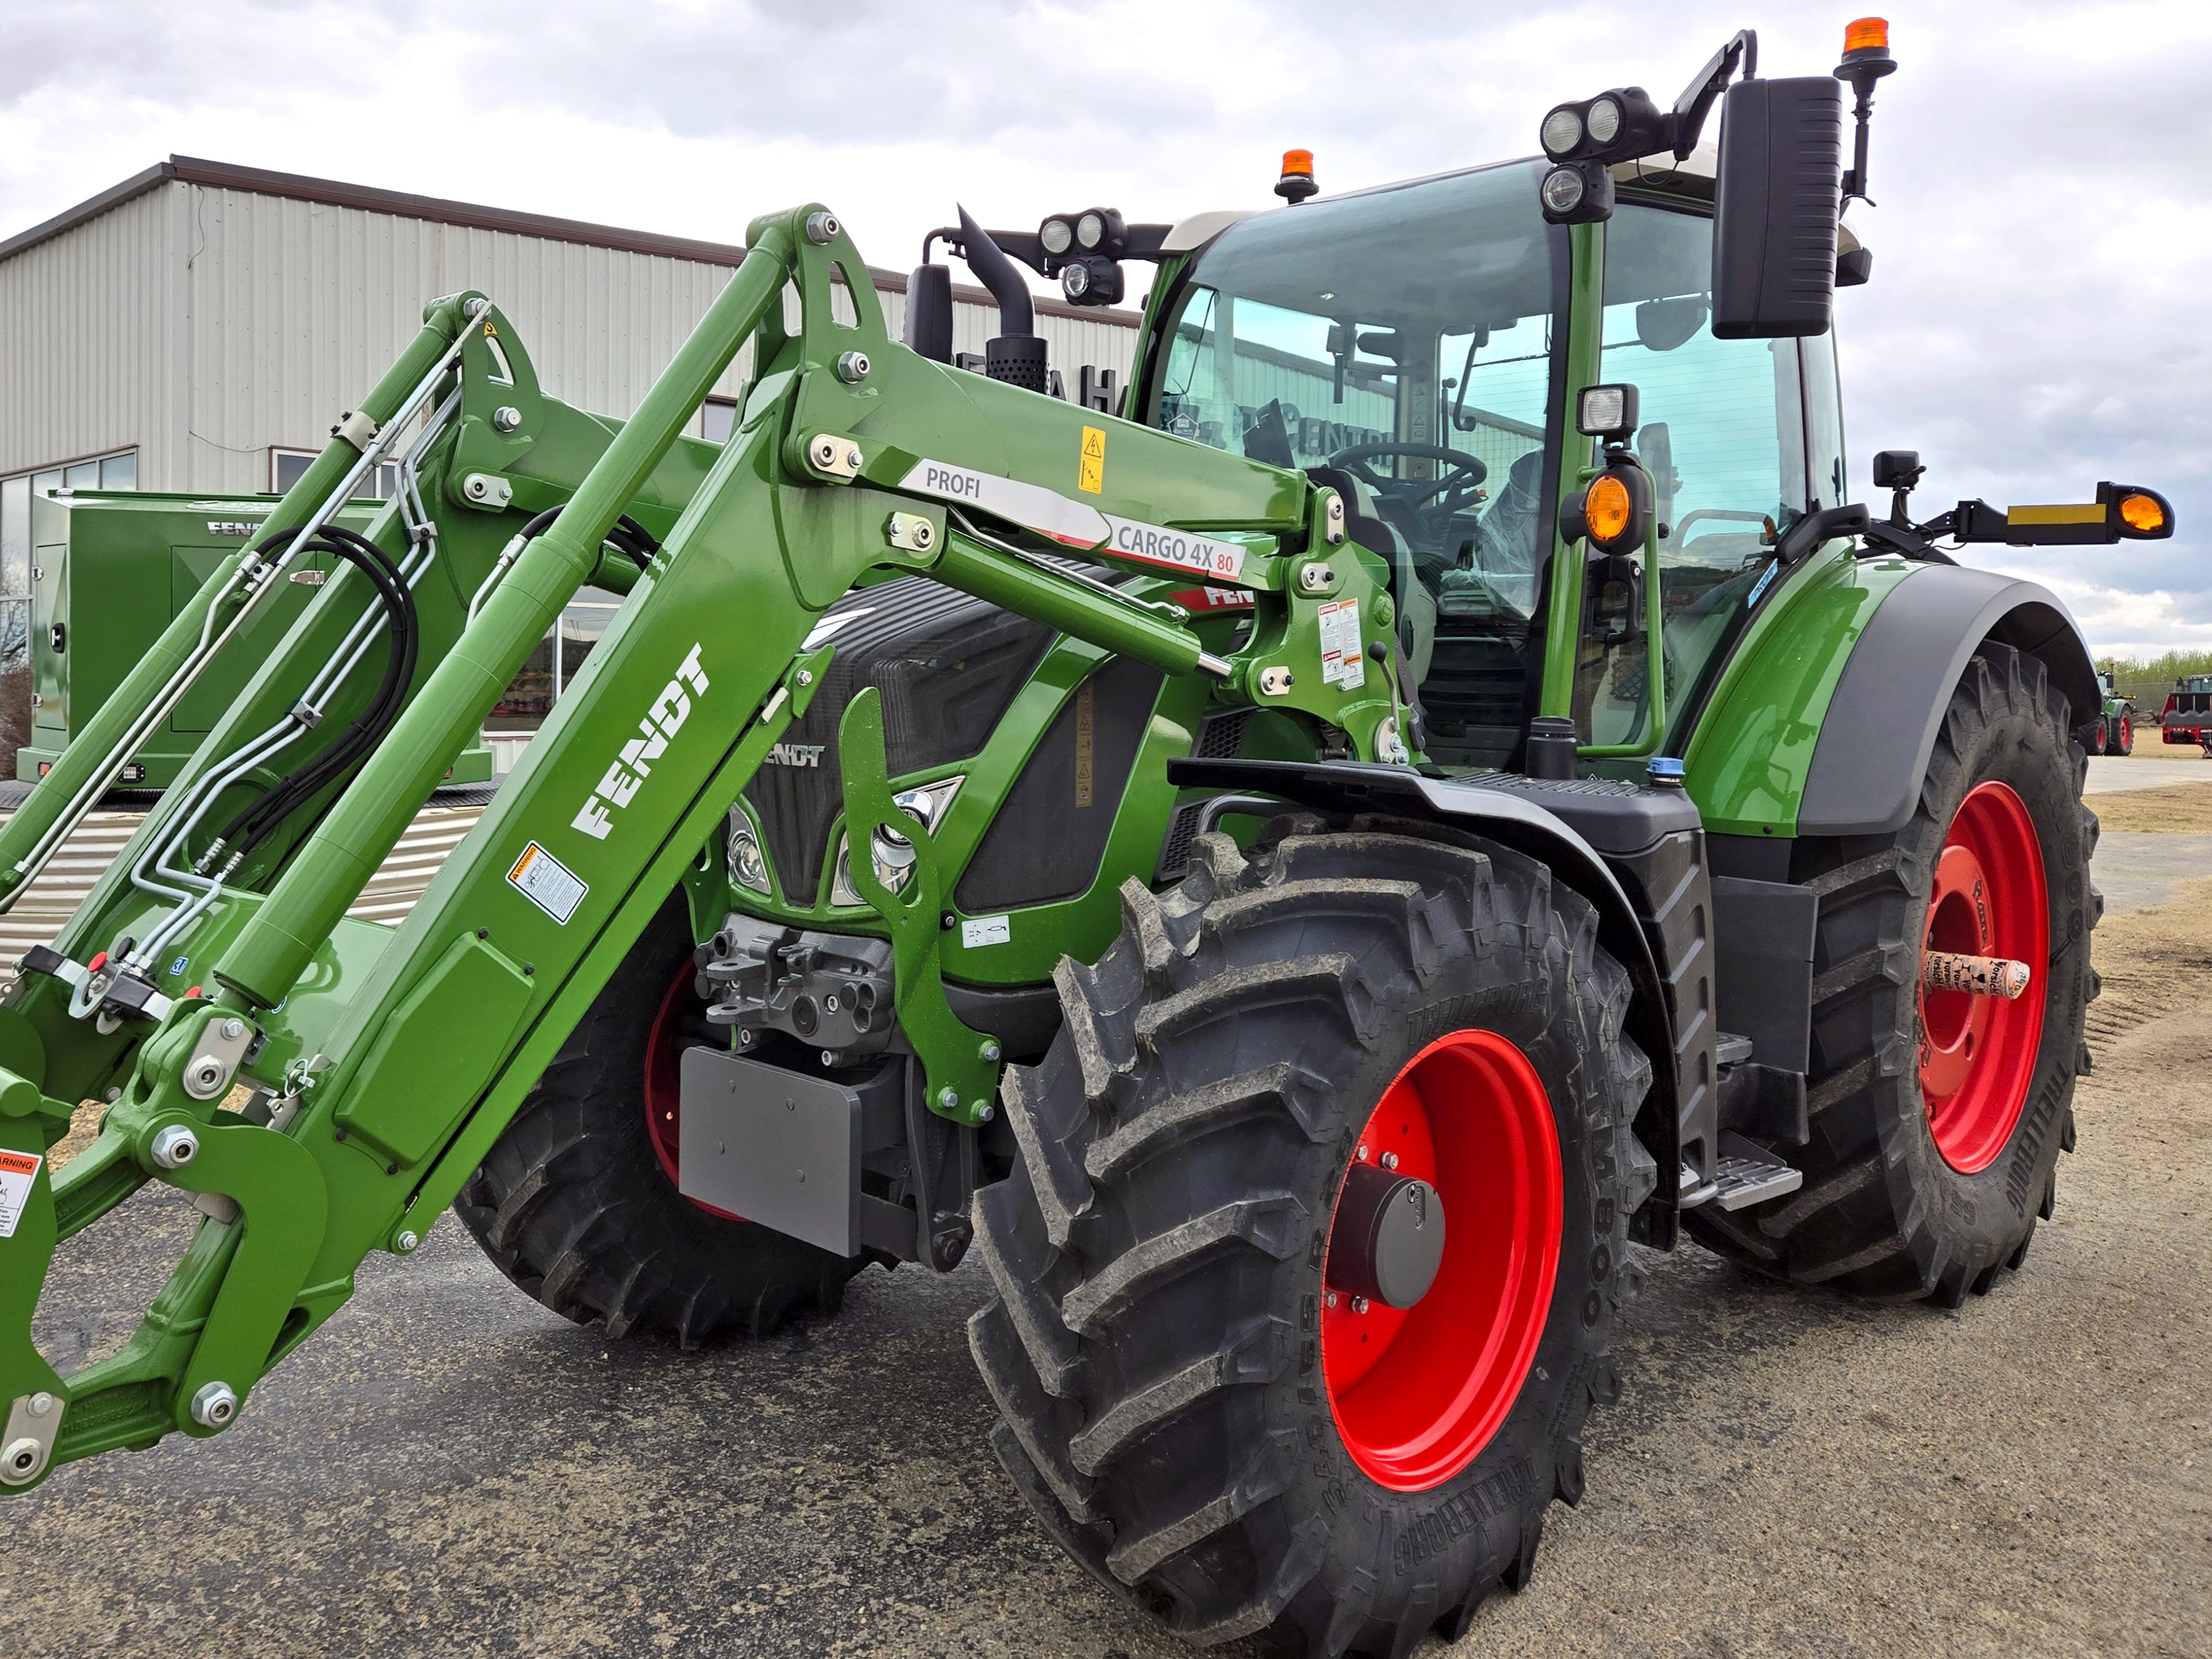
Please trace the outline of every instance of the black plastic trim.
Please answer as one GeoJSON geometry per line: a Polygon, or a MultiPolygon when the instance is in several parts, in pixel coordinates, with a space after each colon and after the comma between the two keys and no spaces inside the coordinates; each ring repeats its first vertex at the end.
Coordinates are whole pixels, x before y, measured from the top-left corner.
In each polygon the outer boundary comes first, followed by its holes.
{"type": "Polygon", "coordinates": [[[2102,707],[2088,648],[2061,602],[2037,584],[1968,567],[1928,565],[1916,568],[1886,596],[1856,641],[1822,724],[1796,822],[1799,836],[1893,835],[1910,820],[1950,696],[1974,653],[1991,637],[2039,659],[2069,704],[2075,725],[2094,721],[2102,707]]]}

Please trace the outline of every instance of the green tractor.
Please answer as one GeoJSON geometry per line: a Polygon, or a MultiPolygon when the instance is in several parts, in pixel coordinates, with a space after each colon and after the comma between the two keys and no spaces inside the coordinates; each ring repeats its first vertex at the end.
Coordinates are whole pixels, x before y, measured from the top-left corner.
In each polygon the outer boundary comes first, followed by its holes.
{"type": "Polygon", "coordinates": [[[89,720],[0,835],[0,891],[18,892],[131,751],[303,559],[328,572],[111,870],[0,1009],[0,1487],[27,1492],[67,1460],[227,1429],[264,1375],[342,1306],[369,1250],[409,1255],[449,1205],[515,1284],[568,1317],[692,1344],[834,1311],[862,1267],[984,1266],[992,1297],[969,1327],[1005,1467],[1048,1530],[1107,1586],[1198,1644],[1253,1636],[1285,1653],[1398,1653],[1529,1578],[1547,1505],[1581,1496],[1585,1413],[1616,1396],[1615,1323],[1642,1274],[1629,1249],[1696,1240],[1762,1273],[1873,1297],[1959,1303],[2020,1267],[2069,1146],[2097,910],[2080,788],[2099,688],[2077,629],[2043,589],[1952,562],[1939,543],[2080,544],[2171,533],[2155,491],[2104,484],[2090,503],[1909,514],[1917,458],[1881,456],[1887,517],[1847,501],[1832,295],[1870,267],[1838,220],[1866,185],[1865,121],[1887,40],[1858,24],[1835,76],[1760,80],[1751,35],[1734,38],[1667,110],[1632,87],[1557,107],[1541,124],[1545,156],[1317,200],[1310,157],[1288,158],[1279,210],[1148,225],[1096,208],[994,234],[962,214],[911,278],[906,339],[888,338],[858,248],[819,204],[757,219],[735,276],[626,423],[544,396],[523,343],[486,295],[450,295],[294,489],[89,720]],[[397,930],[344,912],[568,599],[586,581],[628,595],[617,617],[471,834],[397,930]],[[199,1230],[131,1342],[64,1378],[28,1336],[55,1247],[154,1182],[191,1195],[199,1230]],[[1082,303],[1112,303],[1133,261],[1156,269],[1127,393],[1055,398],[1021,264],[1082,303]],[[1001,325],[976,372],[954,361],[945,242],[999,298],[1001,325]],[[726,447],[679,434],[745,344],[756,367],[726,447]],[[335,518],[365,470],[392,460],[400,487],[364,529],[335,518]],[[98,1139],[56,1176],[49,1154],[79,1101],[107,1101],[98,1139]],[[1844,169],[1843,84],[1857,89],[1855,161],[1844,169]]]}

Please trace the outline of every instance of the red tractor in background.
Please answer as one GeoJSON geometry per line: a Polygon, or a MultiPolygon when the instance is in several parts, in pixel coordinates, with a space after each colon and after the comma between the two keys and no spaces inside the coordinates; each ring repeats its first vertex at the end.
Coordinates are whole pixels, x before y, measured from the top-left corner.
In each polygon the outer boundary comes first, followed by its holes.
{"type": "Polygon", "coordinates": [[[2212,759],[2212,738],[2206,734],[2212,727],[2212,675],[2196,675],[2177,679],[2174,690],[2169,693],[2160,718],[2162,742],[2167,744],[2196,744],[2212,759]]]}

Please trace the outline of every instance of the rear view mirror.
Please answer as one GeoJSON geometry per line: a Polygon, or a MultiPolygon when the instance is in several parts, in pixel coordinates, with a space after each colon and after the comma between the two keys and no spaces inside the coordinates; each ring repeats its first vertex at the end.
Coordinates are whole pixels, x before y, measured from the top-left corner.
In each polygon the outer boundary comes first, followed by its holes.
{"type": "Polygon", "coordinates": [[[1772,338],[1824,334],[1832,325],[1841,182],[1842,87],[1832,77],[1742,81],[1724,94],[1715,192],[1712,333],[1719,338],[1772,338]]]}

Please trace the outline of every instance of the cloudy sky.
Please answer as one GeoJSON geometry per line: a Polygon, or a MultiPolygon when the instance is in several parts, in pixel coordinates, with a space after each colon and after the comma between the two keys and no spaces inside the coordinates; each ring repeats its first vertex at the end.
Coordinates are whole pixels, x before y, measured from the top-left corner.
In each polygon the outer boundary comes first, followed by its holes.
{"type": "MultiPolygon", "coordinates": [[[[837,207],[874,263],[903,268],[957,196],[986,222],[1032,223],[1046,211],[1103,201],[1154,221],[1209,207],[1265,205],[1282,149],[1312,147],[1327,191],[1532,152],[1537,120],[1553,101],[1641,82],[1663,103],[1735,27],[1758,27],[1765,74],[1820,73],[1832,66],[1850,9],[1704,1],[1624,12],[1619,6],[1145,0],[1094,5],[964,0],[750,5],[741,0],[11,0],[0,14],[0,235],[40,221],[173,152],[680,234],[737,241],[753,214],[813,198],[837,207]]],[[[1838,301],[1853,470],[1863,494],[1875,448],[1917,447],[1929,465],[1923,512],[1965,495],[2004,502],[2081,499],[2100,477],[2160,487],[2175,501],[2182,534],[2145,549],[2002,556],[2069,602],[2100,654],[2212,646],[2212,360],[2203,293],[2212,265],[2212,4],[1951,0],[1889,9],[1900,73],[1880,91],[1870,177],[1878,206],[1851,216],[1876,256],[1875,282],[1838,301]]]]}

